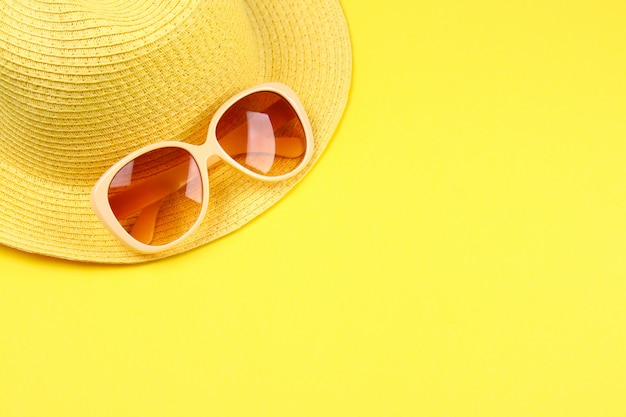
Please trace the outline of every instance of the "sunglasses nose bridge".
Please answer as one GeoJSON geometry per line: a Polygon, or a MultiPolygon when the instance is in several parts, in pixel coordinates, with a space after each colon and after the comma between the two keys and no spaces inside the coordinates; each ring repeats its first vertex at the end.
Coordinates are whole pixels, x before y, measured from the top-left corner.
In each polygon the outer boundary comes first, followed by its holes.
{"type": "Polygon", "coordinates": [[[209,131],[206,142],[195,149],[194,156],[197,160],[200,166],[206,166],[207,169],[214,165],[218,162],[223,158],[222,154],[223,152],[216,139],[214,133],[213,134],[209,131]]]}

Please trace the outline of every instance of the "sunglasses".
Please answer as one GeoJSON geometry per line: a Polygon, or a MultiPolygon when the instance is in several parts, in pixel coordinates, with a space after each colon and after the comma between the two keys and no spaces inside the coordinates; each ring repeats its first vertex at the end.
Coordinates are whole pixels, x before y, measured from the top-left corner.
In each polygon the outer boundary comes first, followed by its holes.
{"type": "Polygon", "coordinates": [[[193,232],[201,222],[207,210],[209,195],[208,168],[221,160],[248,176],[265,181],[280,181],[294,176],[304,168],[312,155],[313,147],[311,126],[302,104],[290,88],[280,83],[267,83],[250,88],[229,99],[217,110],[210,123],[206,142],[200,146],[184,142],[166,141],[146,146],[126,156],[105,172],[95,185],[91,194],[91,205],[99,219],[110,232],[128,246],[140,252],[153,253],[166,250],[178,244],[193,232]]]}

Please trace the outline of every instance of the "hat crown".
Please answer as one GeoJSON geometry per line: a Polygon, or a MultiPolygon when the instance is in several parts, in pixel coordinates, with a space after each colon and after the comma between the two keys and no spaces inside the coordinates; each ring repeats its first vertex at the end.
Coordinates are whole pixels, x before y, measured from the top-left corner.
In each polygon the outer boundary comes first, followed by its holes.
{"type": "Polygon", "coordinates": [[[257,43],[242,0],[125,1],[68,0],[58,3],[36,0],[20,1],[0,0],[0,150],[11,165],[40,178],[76,186],[89,186],[115,161],[130,151],[146,144],[162,140],[203,141],[212,111],[227,97],[260,79],[257,43]]]}

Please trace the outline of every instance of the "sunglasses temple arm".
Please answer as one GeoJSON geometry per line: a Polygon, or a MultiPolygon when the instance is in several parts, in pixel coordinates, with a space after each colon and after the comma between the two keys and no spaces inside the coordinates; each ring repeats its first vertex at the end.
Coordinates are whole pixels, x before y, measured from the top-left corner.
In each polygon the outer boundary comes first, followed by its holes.
{"type": "MultiPolygon", "coordinates": [[[[228,155],[234,156],[245,154],[250,150],[247,149],[248,143],[246,139],[247,135],[247,123],[238,127],[219,140],[220,145],[228,155]]],[[[275,137],[275,155],[286,158],[298,158],[304,153],[306,149],[299,137],[275,137]]]]}
{"type": "Polygon", "coordinates": [[[154,237],[155,228],[156,222],[163,200],[160,200],[142,209],[129,234],[135,238],[135,239],[145,244],[150,244],[154,237]]]}

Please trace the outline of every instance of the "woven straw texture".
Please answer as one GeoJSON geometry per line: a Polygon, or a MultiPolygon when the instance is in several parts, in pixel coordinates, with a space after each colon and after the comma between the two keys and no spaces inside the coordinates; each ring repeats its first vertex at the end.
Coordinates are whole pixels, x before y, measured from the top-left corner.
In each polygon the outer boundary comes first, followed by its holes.
{"type": "Polygon", "coordinates": [[[320,156],[340,119],[347,100],[351,73],[351,50],[347,25],[338,0],[235,0],[125,1],[65,0],[61,2],[34,0],[0,0],[0,243],[25,251],[74,260],[108,263],[134,263],[152,260],[189,250],[236,230],[278,201],[310,169],[312,164],[296,178],[280,183],[264,183],[248,178],[223,164],[210,169],[210,199],[208,213],[199,229],[173,250],[147,256],[128,249],[104,229],[90,208],[89,197],[93,184],[117,159],[142,146],[166,139],[202,144],[213,112],[226,99],[245,88],[272,80],[290,85],[302,100],[312,124],[315,143],[313,162],[320,156]]]}

